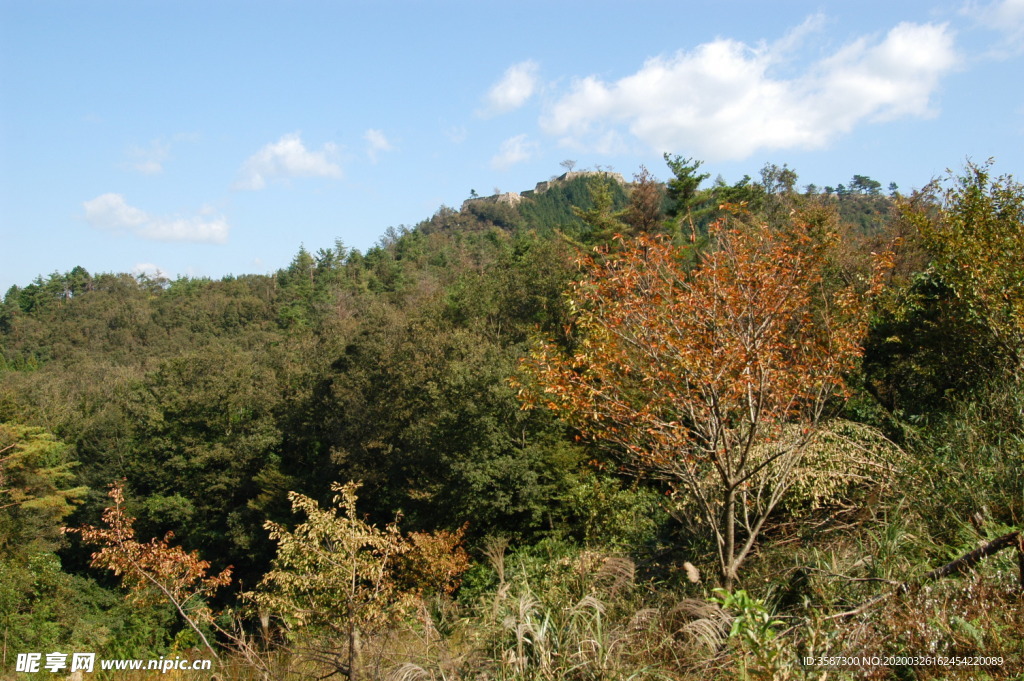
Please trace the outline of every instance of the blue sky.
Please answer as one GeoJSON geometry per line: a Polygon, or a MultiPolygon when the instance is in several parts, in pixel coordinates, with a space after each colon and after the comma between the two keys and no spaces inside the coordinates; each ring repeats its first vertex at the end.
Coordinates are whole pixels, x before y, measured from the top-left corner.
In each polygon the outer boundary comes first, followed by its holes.
{"type": "Polygon", "coordinates": [[[1024,174],[1024,0],[908,2],[700,2],[498,2],[124,1],[0,0],[0,291],[79,264],[91,271],[160,271],[170,277],[265,273],[286,265],[302,244],[312,251],[338,240],[365,251],[390,226],[413,225],[445,205],[458,207],[470,192],[520,191],[561,172],[560,161],[574,159],[579,168],[606,167],[630,176],[643,164],[662,180],[666,175],[663,151],[704,159],[707,170],[732,182],[770,162],[792,166],[803,184],[836,185],[859,173],[909,190],[971,159],[995,158],[998,173],[1024,174]]]}

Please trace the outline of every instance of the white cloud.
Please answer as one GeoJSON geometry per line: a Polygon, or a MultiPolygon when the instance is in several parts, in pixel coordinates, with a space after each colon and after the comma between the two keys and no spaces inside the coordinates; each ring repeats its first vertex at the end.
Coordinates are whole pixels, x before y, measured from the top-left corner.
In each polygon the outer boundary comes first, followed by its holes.
{"type": "Polygon", "coordinates": [[[143,275],[150,279],[161,278],[165,278],[168,276],[167,272],[154,263],[137,263],[132,267],[131,274],[138,277],[143,275]]]}
{"type": "Polygon", "coordinates": [[[86,221],[94,228],[117,233],[127,233],[149,240],[207,243],[226,243],[230,227],[224,217],[213,215],[210,209],[204,208],[198,216],[184,217],[165,217],[153,216],[128,204],[122,194],[106,193],[83,203],[86,221]]]}
{"type": "Polygon", "coordinates": [[[994,29],[1005,30],[1013,30],[1021,28],[1024,23],[1024,0],[999,0],[986,4],[981,4],[977,2],[969,2],[964,8],[963,12],[977,18],[979,22],[994,29]]]}
{"type": "Polygon", "coordinates": [[[367,155],[372,163],[377,163],[378,157],[378,153],[390,151],[394,150],[394,147],[386,137],[383,132],[377,129],[369,129],[364,133],[363,138],[367,141],[368,145],[367,155]]]}
{"type": "Polygon", "coordinates": [[[1024,51],[1024,0],[998,0],[985,4],[974,1],[969,2],[961,9],[962,13],[971,17],[980,25],[1002,34],[1002,40],[990,50],[989,56],[999,58],[1006,58],[1024,51]]]}
{"type": "Polygon", "coordinates": [[[200,217],[170,219],[158,218],[149,223],[144,229],[137,233],[144,238],[160,241],[179,241],[209,243],[225,243],[230,228],[225,219],[221,217],[210,219],[200,217]]]}
{"type": "Polygon", "coordinates": [[[774,77],[773,70],[821,24],[821,17],[813,17],[777,43],[752,47],[734,40],[719,39],[671,56],[650,59],[634,74],[609,83],[592,76],[575,81],[570,92],[556,101],[541,118],[542,128],[568,146],[604,152],[630,138],[658,151],[679,151],[709,160],[744,159],[763,149],[819,148],[863,122],[934,114],[930,101],[942,77],[957,64],[952,35],[945,25],[901,23],[881,39],[862,38],[791,78],[774,77]]]}
{"type": "Polygon", "coordinates": [[[149,217],[145,212],[127,204],[122,194],[108,193],[83,203],[86,219],[92,226],[114,230],[134,230],[148,223],[149,217]]]}
{"type": "Polygon", "coordinates": [[[338,178],[342,176],[341,168],[331,160],[337,154],[337,147],[332,143],[326,143],[320,151],[310,151],[304,146],[299,133],[285,134],[276,142],[268,144],[244,162],[240,171],[240,177],[234,188],[250,190],[259,190],[264,188],[268,180],[283,179],[294,177],[317,177],[338,178]]]}
{"type": "Polygon", "coordinates": [[[501,80],[491,87],[485,98],[486,108],[480,113],[484,116],[491,116],[509,112],[523,106],[533,95],[537,88],[537,78],[538,64],[530,59],[513,65],[506,70],[501,80]]]}
{"type": "Polygon", "coordinates": [[[521,134],[506,140],[502,143],[498,154],[491,159],[491,166],[497,169],[505,170],[515,164],[525,161],[531,158],[537,147],[536,143],[528,140],[526,134],[521,134]]]}

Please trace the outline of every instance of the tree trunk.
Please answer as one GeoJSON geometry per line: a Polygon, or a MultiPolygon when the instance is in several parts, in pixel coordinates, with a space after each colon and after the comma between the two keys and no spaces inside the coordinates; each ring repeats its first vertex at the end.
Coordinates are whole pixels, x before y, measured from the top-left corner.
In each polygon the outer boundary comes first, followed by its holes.
{"type": "Polygon", "coordinates": [[[723,545],[720,549],[721,557],[721,583],[723,588],[731,591],[733,587],[736,576],[735,551],[735,517],[736,491],[735,487],[730,486],[725,497],[723,507],[723,518],[725,530],[723,538],[723,545]]]}
{"type": "Polygon", "coordinates": [[[362,643],[358,626],[352,625],[349,628],[349,673],[348,675],[349,681],[358,681],[361,677],[361,663],[362,643]]]}

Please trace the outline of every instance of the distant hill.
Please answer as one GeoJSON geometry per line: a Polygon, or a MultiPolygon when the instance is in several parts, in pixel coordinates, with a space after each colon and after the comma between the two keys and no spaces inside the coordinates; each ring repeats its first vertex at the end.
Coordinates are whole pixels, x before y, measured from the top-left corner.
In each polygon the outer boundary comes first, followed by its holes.
{"type": "MultiPolygon", "coordinates": [[[[428,234],[437,230],[477,231],[494,226],[505,230],[534,229],[544,233],[556,231],[592,243],[594,234],[575,211],[591,211],[595,206],[593,190],[596,182],[604,182],[611,199],[609,213],[623,217],[622,211],[629,206],[631,193],[638,183],[626,180],[621,174],[607,171],[573,171],[537,183],[533,189],[498,193],[488,196],[472,196],[464,201],[459,209],[443,207],[433,216],[417,225],[416,230],[428,234]]],[[[784,184],[771,181],[780,170],[771,165],[762,174],[766,179],[756,181],[747,176],[732,185],[721,179],[697,191],[687,212],[671,197],[666,183],[654,182],[660,197],[662,218],[667,223],[679,220],[684,213],[690,216],[698,233],[704,233],[709,225],[723,215],[722,205],[742,206],[770,220],[784,218],[796,204],[812,200],[834,202],[841,222],[857,233],[867,236],[881,232],[893,208],[893,198],[879,192],[880,183],[859,174],[846,186],[820,188],[810,185],[804,193],[794,190],[796,174],[791,174],[792,183],[784,184]]]]}

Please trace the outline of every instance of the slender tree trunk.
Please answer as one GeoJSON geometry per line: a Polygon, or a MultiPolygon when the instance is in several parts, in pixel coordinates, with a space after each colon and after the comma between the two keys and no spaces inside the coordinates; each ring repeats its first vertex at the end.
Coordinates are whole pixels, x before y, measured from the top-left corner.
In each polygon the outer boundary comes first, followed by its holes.
{"type": "Polygon", "coordinates": [[[725,497],[723,508],[723,518],[725,530],[723,539],[724,543],[720,550],[721,556],[721,581],[723,588],[732,589],[736,571],[734,558],[735,550],[735,520],[736,488],[730,485],[725,497]]]}

